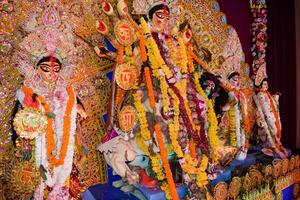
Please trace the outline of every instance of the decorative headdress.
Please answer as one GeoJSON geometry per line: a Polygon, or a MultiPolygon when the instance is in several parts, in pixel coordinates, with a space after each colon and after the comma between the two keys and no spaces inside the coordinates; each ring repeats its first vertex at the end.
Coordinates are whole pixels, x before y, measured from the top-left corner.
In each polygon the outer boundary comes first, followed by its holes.
{"type": "Polygon", "coordinates": [[[133,0],[133,6],[132,4],[133,10],[132,14],[142,15],[146,15],[148,16],[150,10],[154,7],[161,4],[167,6],[170,12],[170,15],[171,25],[175,25],[176,23],[176,21],[179,15],[179,4],[178,0],[163,0],[165,1],[159,0],[133,0]]]}
{"type": "Polygon", "coordinates": [[[262,83],[263,80],[267,78],[266,68],[266,64],[262,64],[264,65],[261,65],[257,71],[257,73],[255,79],[255,85],[258,86],[262,83]]]}
{"type": "Polygon", "coordinates": [[[76,49],[74,45],[75,40],[71,26],[66,22],[62,22],[58,12],[57,12],[55,8],[50,6],[51,7],[46,8],[43,13],[39,16],[37,13],[31,13],[28,20],[26,18],[22,25],[24,31],[29,32],[29,33],[22,41],[19,45],[19,47],[15,53],[15,56],[17,64],[16,65],[20,72],[26,77],[31,77],[33,74],[34,68],[40,59],[44,58],[42,57],[52,56],[56,58],[61,62],[62,66],[62,70],[61,72],[63,77],[68,77],[72,74],[72,70],[74,65],[76,61],[76,49]],[[41,20],[36,19],[40,17],[41,20]],[[43,23],[37,23],[40,21],[43,23]]]}
{"type": "Polygon", "coordinates": [[[234,28],[230,28],[229,31],[229,35],[226,43],[224,48],[222,60],[220,57],[220,69],[215,73],[220,76],[224,79],[228,79],[231,74],[237,72],[235,73],[240,73],[241,69],[241,65],[244,61],[244,55],[239,38],[237,33],[234,28]]]}

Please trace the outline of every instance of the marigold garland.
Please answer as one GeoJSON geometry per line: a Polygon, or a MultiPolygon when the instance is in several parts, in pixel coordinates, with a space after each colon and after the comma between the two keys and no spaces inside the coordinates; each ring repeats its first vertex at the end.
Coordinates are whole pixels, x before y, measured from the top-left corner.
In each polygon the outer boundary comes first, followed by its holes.
{"type": "MultiPolygon", "coordinates": [[[[199,166],[197,169],[198,164],[198,160],[193,158],[190,154],[184,154],[178,142],[178,133],[180,128],[179,119],[179,105],[180,103],[178,98],[175,94],[171,88],[170,87],[168,91],[171,97],[174,101],[174,116],[173,120],[171,119],[168,120],[169,131],[170,133],[170,137],[174,152],[175,152],[179,159],[184,158],[184,162],[185,163],[181,164],[183,171],[187,173],[188,174],[197,174],[199,171],[199,166]]],[[[193,153],[196,155],[196,152],[193,153]]]]}
{"type": "Polygon", "coordinates": [[[149,59],[150,64],[152,71],[153,76],[157,78],[160,77],[159,68],[159,66],[156,59],[155,58],[154,52],[153,54],[151,47],[152,49],[151,45],[147,39],[145,42],[145,43],[148,50],[147,53],[147,55],[149,59]]]}
{"type": "Polygon", "coordinates": [[[234,107],[230,106],[232,107],[230,108],[228,113],[229,115],[229,128],[230,138],[230,142],[232,146],[237,146],[236,139],[236,127],[235,112],[234,107]]]}
{"type": "MultiPolygon", "coordinates": [[[[166,177],[161,165],[160,162],[161,159],[159,154],[158,153],[152,154],[148,151],[147,147],[144,143],[144,141],[149,141],[151,138],[151,134],[148,128],[148,125],[145,112],[142,105],[140,96],[136,93],[132,95],[134,96],[135,106],[137,110],[137,113],[140,124],[141,130],[140,135],[141,133],[141,139],[138,135],[137,138],[137,142],[139,146],[149,157],[151,161],[152,165],[152,169],[155,173],[158,180],[163,181],[166,177]]],[[[161,189],[165,192],[167,199],[170,199],[170,192],[171,194],[169,187],[161,187],[161,189]]]]}
{"type": "Polygon", "coordinates": [[[206,187],[207,183],[208,185],[208,180],[207,173],[205,171],[207,167],[208,163],[208,158],[204,155],[202,158],[201,163],[200,170],[199,168],[199,173],[197,174],[196,183],[200,188],[206,187]]]}
{"type": "MultiPolygon", "coordinates": [[[[182,165],[182,169],[187,173],[197,175],[199,185],[206,185],[207,177],[205,170],[207,166],[208,158],[206,164],[204,159],[203,165],[198,166],[199,161],[195,159],[189,154],[184,154],[177,140],[178,138],[179,126],[179,105],[182,105],[185,111],[187,120],[191,123],[191,128],[196,129],[195,124],[193,124],[192,115],[186,96],[187,81],[186,77],[182,77],[182,79],[177,81],[174,88],[168,88],[167,80],[168,80],[174,76],[166,64],[161,55],[157,44],[151,34],[149,27],[142,17],[141,24],[146,35],[145,44],[147,48],[147,53],[152,71],[152,75],[158,79],[160,83],[160,87],[162,96],[162,100],[164,112],[169,112],[169,94],[174,100],[174,118],[168,120],[168,124],[170,136],[173,148],[178,157],[184,159],[184,163],[182,165]],[[176,94],[173,89],[177,92],[176,94]]],[[[154,127],[156,133],[158,144],[160,150],[162,162],[166,174],[168,185],[165,183],[162,184],[161,188],[166,191],[167,198],[169,198],[167,190],[171,191],[170,195],[172,199],[178,199],[175,185],[167,158],[167,155],[164,148],[164,143],[159,123],[154,127]],[[174,197],[175,193],[177,197],[174,197]]],[[[188,66],[191,56],[188,55],[186,49],[187,48],[182,38],[178,38],[179,45],[177,55],[175,53],[171,39],[167,39],[167,43],[171,57],[174,63],[181,68],[182,75],[188,73],[188,66]]],[[[146,68],[145,73],[146,82],[150,100],[151,107],[154,107],[154,96],[152,90],[153,90],[151,81],[150,70],[146,68]]],[[[160,166],[156,156],[150,156],[150,159],[153,160],[154,171],[158,171],[160,166]]],[[[161,179],[164,176],[159,175],[161,179]]]]}
{"type": "Polygon", "coordinates": [[[164,180],[161,186],[160,186],[163,191],[165,191],[166,199],[172,199],[172,197],[171,192],[170,192],[168,183],[165,181],[164,180]]]}
{"type": "Polygon", "coordinates": [[[145,41],[143,29],[139,29],[140,35],[139,43],[141,56],[143,62],[146,62],[147,60],[147,54],[146,50],[145,41]]]}
{"type": "Polygon", "coordinates": [[[205,71],[210,72],[209,68],[207,66],[192,50],[190,52],[189,50],[189,54],[192,58],[194,60],[202,67],[205,71]]]}
{"type": "Polygon", "coordinates": [[[117,60],[117,64],[120,65],[124,63],[124,58],[123,60],[124,54],[124,47],[120,45],[117,47],[118,51],[117,60]]]}
{"type": "Polygon", "coordinates": [[[176,189],[176,185],[175,185],[169,163],[167,159],[167,156],[164,145],[163,136],[161,130],[161,128],[159,124],[156,124],[154,127],[159,148],[161,156],[162,162],[165,172],[168,184],[171,194],[171,199],[174,200],[179,200],[178,194],[176,189]]]}
{"type": "Polygon", "coordinates": [[[136,134],[136,141],[139,147],[146,155],[150,156],[150,152],[149,151],[147,145],[146,146],[141,135],[141,133],[137,133],[139,134],[136,134]]]}
{"type": "Polygon", "coordinates": [[[131,46],[127,46],[126,48],[125,46],[125,55],[129,57],[131,57],[133,52],[132,51],[132,47],[131,46]]]}
{"type": "Polygon", "coordinates": [[[182,158],[183,156],[184,155],[180,146],[177,139],[178,139],[178,133],[180,128],[179,121],[179,101],[177,97],[174,93],[172,89],[169,88],[168,91],[170,95],[173,98],[174,102],[174,107],[173,105],[174,112],[173,110],[174,114],[173,120],[171,119],[168,120],[168,124],[169,128],[171,142],[175,153],[177,154],[178,158],[182,158]]]}
{"type": "Polygon", "coordinates": [[[189,73],[193,73],[195,70],[193,62],[193,58],[190,52],[193,52],[192,46],[189,42],[187,46],[188,54],[188,71],[189,73]]]}
{"type": "Polygon", "coordinates": [[[148,128],[148,124],[145,111],[142,103],[139,94],[135,93],[134,95],[133,93],[135,107],[137,110],[137,114],[139,122],[140,122],[141,134],[144,141],[147,141],[151,139],[151,134],[148,128]]]}
{"type": "Polygon", "coordinates": [[[173,43],[171,39],[172,38],[167,38],[166,41],[167,46],[170,54],[171,58],[175,65],[180,66],[180,63],[178,59],[177,58],[175,50],[177,48],[175,48],[173,43]]]}
{"type": "Polygon", "coordinates": [[[177,39],[179,44],[178,49],[178,50],[180,61],[181,72],[184,73],[184,74],[188,72],[187,70],[188,64],[188,58],[186,48],[185,42],[184,42],[183,38],[178,36],[177,39]]]}
{"type": "MultiPolygon", "coordinates": [[[[169,79],[173,77],[173,75],[172,73],[167,66],[161,55],[158,47],[155,41],[152,36],[148,26],[144,18],[141,18],[141,23],[144,33],[149,34],[145,41],[146,42],[146,46],[148,50],[148,56],[151,64],[151,68],[152,66],[154,70],[161,68],[165,76],[169,79]]],[[[158,79],[159,76],[159,73],[155,73],[155,75],[158,79]]]]}
{"type": "MultiPolygon", "coordinates": [[[[218,147],[220,145],[220,141],[217,135],[218,123],[217,118],[215,113],[213,104],[211,100],[207,97],[201,86],[199,82],[199,77],[198,73],[194,73],[194,82],[197,92],[204,98],[206,103],[208,107],[208,113],[207,115],[208,121],[210,125],[208,130],[207,133],[209,139],[210,147],[212,150],[214,152],[217,146],[218,147]]],[[[216,161],[217,157],[216,159],[214,155],[214,160],[216,161]]]]}
{"type": "Polygon", "coordinates": [[[191,138],[189,142],[190,154],[191,152],[191,156],[194,160],[197,156],[196,147],[194,142],[191,138]]]}
{"type": "Polygon", "coordinates": [[[274,104],[274,100],[273,100],[272,96],[269,91],[266,91],[266,93],[267,95],[271,106],[272,112],[274,115],[275,119],[275,123],[277,130],[277,137],[280,138],[281,138],[281,129],[279,117],[278,112],[274,104]]]}
{"type": "Polygon", "coordinates": [[[240,91],[240,95],[241,95],[243,99],[243,103],[241,105],[243,118],[243,122],[245,130],[247,134],[248,135],[249,135],[251,130],[249,129],[251,129],[250,124],[250,120],[248,114],[248,102],[247,102],[248,100],[243,91],[240,91]]]}
{"type": "Polygon", "coordinates": [[[150,105],[152,108],[153,110],[155,106],[155,99],[153,89],[152,81],[149,67],[145,67],[144,69],[144,73],[146,81],[146,85],[148,90],[149,99],[150,103],[150,105]]]}
{"type": "MultiPolygon", "coordinates": [[[[75,99],[75,95],[72,87],[68,85],[67,90],[66,88],[69,97],[66,108],[64,119],[63,133],[62,142],[60,154],[58,159],[56,159],[56,155],[53,155],[52,153],[55,147],[54,141],[53,124],[53,119],[49,117],[48,118],[47,120],[48,122],[46,130],[46,137],[47,153],[47,157],[50,164],[56,166],[56,167],[64,164],[64,160],[66,156],[68,148],[69,142],[70,133],[71,121],[71,115],[72,109],[74,105],[75,99]]],[[[41,104],[45,109],[45,112],[48,113],[52,112],[51,108],[44,98],[42,96],[38,96],[37,98],[41,104]]],[[[23,86],[22,90],[26,96],[27,95],[32,96],[33,92],[32,89],[25,86],[23,86]]]]}

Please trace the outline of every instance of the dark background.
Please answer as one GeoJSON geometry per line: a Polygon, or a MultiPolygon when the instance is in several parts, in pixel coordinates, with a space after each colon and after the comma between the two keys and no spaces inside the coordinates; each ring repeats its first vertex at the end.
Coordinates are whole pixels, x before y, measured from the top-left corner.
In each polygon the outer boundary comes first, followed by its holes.
{"type": "MultiPolygon", "coordinates": [[[[297,73],[296,64],[296,52],[295,13],[294,0],[267,0],[268,18],[268,28],[267,32],[268,36],[267,59],[267,70],[271,92],[279,92],[282,94],[280,98],[280,113],[283,126],[282,135],[282,139],[283,145],[289,148],[295,149],[297,140],[297,122],[296,101],[297,97],[296,88],[297,73]]],[[[235,27],[239,35],[245,54],[246,61],[251,65],[252,61],[251,56],[251,41],[250,28],[252,21],[252,16],[250,10],[249,0],[219,0],[221,11],[226,14],[228,23],[235,27]]]]}

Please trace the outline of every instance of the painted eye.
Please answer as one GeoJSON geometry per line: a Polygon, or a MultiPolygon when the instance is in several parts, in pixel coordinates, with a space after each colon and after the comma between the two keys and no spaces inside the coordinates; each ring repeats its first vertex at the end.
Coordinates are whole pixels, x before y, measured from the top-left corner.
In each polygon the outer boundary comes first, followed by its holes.
{"type": "Polygon", "coordinates": [[[57,73],[59,72],[61,68],[59,67],[61,66],[57,66],[53,68],[53,71],[57,73]]]}
{"type": "Polygon", "coordinates": [[[169,18],[169,14],[166,12],[155,12],[155,15],[160,19],[166,19],[164,18],[168,19],[169,18]]]}
{"type": "Polygon", "coordinates": [[[51,70],[49,66],[45,65],[40,65],[41,70],[44,72],[50,72],[51,70]]]}

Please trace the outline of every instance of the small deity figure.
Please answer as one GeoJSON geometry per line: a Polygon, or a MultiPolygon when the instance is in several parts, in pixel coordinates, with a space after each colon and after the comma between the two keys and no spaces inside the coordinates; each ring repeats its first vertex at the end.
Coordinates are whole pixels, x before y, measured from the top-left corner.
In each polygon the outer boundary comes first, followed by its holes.
{"type": "Polygon", "coordinates": [[[269,89],[268,82],[266,74],[266,70],[264,66],[261,66],[257,73],[255,81],[255,85],[257,89],[256,95],[254,97],[257,108],[256,116],[256,123],[258,127],[257,138],[258,141],[256,141],[262,148],[262,152],[270,156],[278,156],[282,159],[288,157],[288,152],[286,148],[284,148],[281,142],[281,132],[282,128],[281,123],[279,111],[279,94],[272,95],[268,90],[269,89]]]}
{"type": "MultiPolygon", "coordinates": [[[[115,20],[114,33],[115,39],[108,33],[101,28],[101,32],[109,38],[111,43],[118,49],[117,64],[114,70],[114,78],[109,121],[109,131],[99,149],[105,153],[108,162],[119,175],[127,178],[129,182],[138,182],[140,177],[140,184],[154,187],[158,185],[165,191],[167,199],[178,199],[175,183],[183,181],[188,186],[191,197],[200,198],[207,183],[207,175],[205,171],[209,162],[215,162],[213,153],[219,142],[216,136],[217,122],[212,103],[206,95],[199,82],[199,75],[194,66],[194,61],[199,62],[200,58],[195,54],[190,42],[192,34],[187,26],[172,34],[170,24],[176,5],[170,9],[170,5],[163,1],[158,1],[152,4],[142,5],[139,10],[140,1],[134,1],[135,14],[144,11],[148,18],[147,23],[142,17],[138,26],[127,13],[122,19],[115,20]],[[132,38],[130,42],[122,39],[119,28],[125,25],[132,26],[128,29],[137,32],[138,37],[130,36],[125,38],[132,38]]],[[[110,16],[108,9],[113,7],[107,3],[104,3],[103,10],[110,16]]],[[[119,1],[117,6],[119,13],[125,9],[119,9],[123,1],[119,1]]],[[[100,27],[107,27],[104,22],[99,22],[100,27]]]]}
{"type": "Polygon", "coordinates": [[[221,85],[228,93],[221,92],[223,95],[218,96],[216,102],[217,104],[221,105],[221,112],[216,113],[223,113],[220,124],[221,129],[230,134],[226,136],[230,137],[230,145],[238,148],[238,152],[236,156],[236,160],[243,160],[246,158],[248,149],[248,143],[247,139],[250,131],[249,119],[248,114],[248,98],[249,92],[240,88],[240,75],[237,71],[232,71],[229,75],[226,80],[220,78],[221,85]]]}
{"type": "Polygon", "coordinates": [[[243,160],[247,158],[248,144],[248,139],[250,135],[251,128],[249,111],[250,111],[248,102],[253,92],[241,80],[241,72],[243,71],[244,55],[238,36],[235,30],[231,28],[229,31],[229,36],[224,46],[223,54],[219,58],[219,66],[220,66],[218,74],[222,89],[218,92],[219,94],[215,101],[215,106],[216,112],[219,117],[219,123],[220,133],[222,133],[225,140],[225,145],[229,145],[237,148],[238,151],[236,157],[237,160],[243,160]]]}

